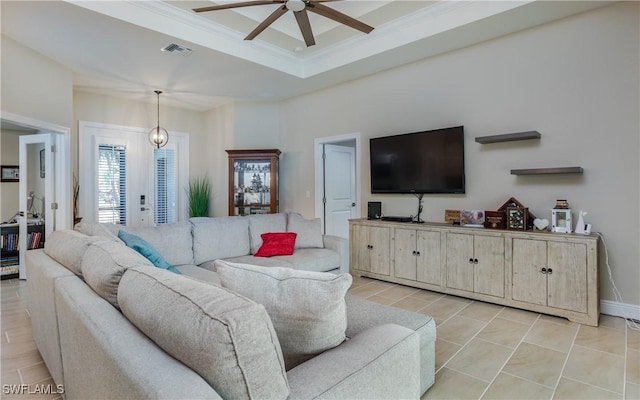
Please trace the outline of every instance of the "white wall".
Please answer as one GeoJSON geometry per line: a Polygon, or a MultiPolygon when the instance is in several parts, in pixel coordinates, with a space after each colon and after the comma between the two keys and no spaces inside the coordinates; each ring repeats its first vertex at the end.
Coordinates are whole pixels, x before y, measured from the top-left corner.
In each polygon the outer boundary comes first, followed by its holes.
{"type": "MultiPolygon", "coordinates": [[[[288,100],[281,104],[281,149],[286,157],[281,169],[281,205],[313,216],[313,205],[305,196],[305,190],[313,187],[313,139],[360,131],[363,136],[362,183],[363,202],[360,206],[365,215],[367,200],[383,201],[383,213],[406,216],[415,212],[417,201],[412,195],[371,196],[369,180],[368,138],[459,125],[465,125],[467,195],[427,195],[424,200],[424,220],[442,222],[445,209],[495,209],[513,195],[539,217],[548,218],[556,199],[567,199],[575,214],[580,209],[590,212],[585,221],[606,236],[613,276],[625,303],[640,304],[639,232],[638,215],[640,170],[639,75],[639,3],[622,2],[583,14],[377,74],[308,95],[288,100]],[[509,174],[511,168],[583,166],[584,175],[517,177],[509,174]],[[542,140],[483,145],[474,142],[474,137],[538,129],[542,140]]],[[[601,298],[614,300],[603,262],[600,274],[601,298]]]]}
{"type": "Polygon", "coordinates": [[[5,36],[1,36],[2,55],[1,60],[1,95],[2,101],[1,110],[7,112],[66,127],[71,127],[73,111],[72,106],[72,73],[69,69],[5,36]]]}

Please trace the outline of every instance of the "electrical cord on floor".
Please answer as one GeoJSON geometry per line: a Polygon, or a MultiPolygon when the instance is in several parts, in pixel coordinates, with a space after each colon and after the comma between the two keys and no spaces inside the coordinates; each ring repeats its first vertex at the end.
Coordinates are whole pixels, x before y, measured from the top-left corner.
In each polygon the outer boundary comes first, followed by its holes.
{"type": "MultiPolygon", "coordinates": [[[[607,245],[604,237],[601,232],[596,232],[602,241],[604,247],[605,253],[605,263],[607,268],[608,276],[610,282],[613,288],[613,292],[615,299],[618,303],[624,304],[622,297],[613,279],[612,274],[611,268],[609,262],[608,246],[607,245]]],[[[626,323],[629,328],[637,330],[640,330],[640,321],[636,319],[629,317],[623,310],[623,318],[625,318],[626,323]]]]}

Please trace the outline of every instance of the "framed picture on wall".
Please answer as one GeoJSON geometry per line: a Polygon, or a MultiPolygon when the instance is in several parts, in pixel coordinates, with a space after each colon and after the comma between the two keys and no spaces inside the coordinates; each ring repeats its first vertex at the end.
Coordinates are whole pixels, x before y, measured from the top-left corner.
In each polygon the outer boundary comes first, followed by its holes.
{"type": "Polygon", "coordinates": [[[41,150],[40,151],[40,158],[39,156],[40,162],[40,178],[45,178],[45,150],[43,149],[41,150]]]}
{"type": "Polygon", "coordinates": [[[19,182],[19,166],[12,165],[10,166],[4,165],[0,167],[0,182],[19,182]]]}

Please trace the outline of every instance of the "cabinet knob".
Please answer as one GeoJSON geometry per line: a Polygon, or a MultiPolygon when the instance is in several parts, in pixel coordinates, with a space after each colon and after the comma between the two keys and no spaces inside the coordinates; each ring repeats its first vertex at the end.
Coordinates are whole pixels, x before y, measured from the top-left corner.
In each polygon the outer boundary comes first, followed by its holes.
{"type": "Polygon", "coordinates": [[[477,258],[473,260],[474,265],[475,264],[478,264],[478,259],[477,258]]]}
{"type": "Polygon", "coordinates": [[[543,267],[540,272],[543,274],[547,274],[547,269],[543,267]]]}
{"type": "Polygon", "coordinates": [[[412,255],[416,256],[417,251],[416,253],[415,249],[413,252],[412,250],[412,255]]]}
{"type": "Polygon", "coordinates": [[[416,251],[416,255],[419,256],[420,256],[420,252],[418,251],[416,251]]]}
{"type": "Polygon", "coordinates": [[[473,263],[473,258],[470,258],[468,262],[471,264],[473,263]]]}
{"type": "Polygon", "coordinates": [[[547,271],[548,274],[552,274],[553,272],[552,268],[548,268],[547,271]]]}

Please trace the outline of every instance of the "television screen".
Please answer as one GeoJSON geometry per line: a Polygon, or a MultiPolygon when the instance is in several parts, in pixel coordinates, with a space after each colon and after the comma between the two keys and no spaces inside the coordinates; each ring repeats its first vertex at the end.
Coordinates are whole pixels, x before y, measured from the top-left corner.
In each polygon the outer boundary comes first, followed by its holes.
{"type": "Polygon", "coordinates": [[[371,193],[465,193],[464,152],[464,133],[463,126],[390,136],[370,139],[371,185],[371,193]]]}

